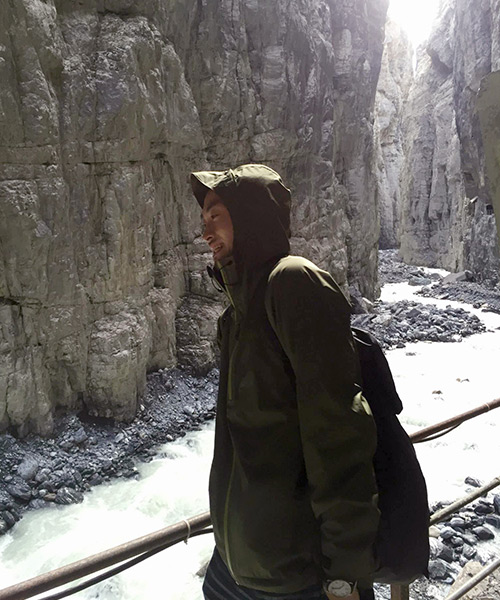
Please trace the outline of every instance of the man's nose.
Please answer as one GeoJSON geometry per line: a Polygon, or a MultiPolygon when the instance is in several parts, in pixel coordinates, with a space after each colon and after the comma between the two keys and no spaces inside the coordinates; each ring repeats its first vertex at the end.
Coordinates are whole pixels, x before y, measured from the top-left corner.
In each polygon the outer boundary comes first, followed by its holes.
{"type": "Polygon", "coordinates": [[[202,235],[203,239],[209,243],[213,238],[213,234],[211,228],[208,223],[203,226],[203,228],[202,235]]]}

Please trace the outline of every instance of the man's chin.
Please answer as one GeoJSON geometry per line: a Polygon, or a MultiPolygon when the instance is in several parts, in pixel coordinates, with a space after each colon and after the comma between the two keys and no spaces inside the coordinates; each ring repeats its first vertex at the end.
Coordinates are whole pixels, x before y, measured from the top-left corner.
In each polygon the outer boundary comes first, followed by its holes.
{"type": "Polygon", "coordinates": [[[231,254],[224,253],[221,255],[217,254],[213,256],[214,261],[214,265],[215,265],[219,268],[226,266],[232,262],[233,258],[231,254]]]}
{"type": "Polygon", "coordinates": [[[220,249],[212,254],[214,262],[215,261],[219,261],[224,260],[225,257],[229,255],[229,253],[223,248],[220,249]]]}

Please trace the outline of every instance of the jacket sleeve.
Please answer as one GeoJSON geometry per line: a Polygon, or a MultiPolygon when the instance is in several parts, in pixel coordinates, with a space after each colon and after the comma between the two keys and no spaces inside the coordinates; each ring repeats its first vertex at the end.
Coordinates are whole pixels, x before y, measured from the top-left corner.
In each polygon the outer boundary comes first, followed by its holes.
{"type": "Polygon", "coordinates": [[[375,569],[373,547],[378,525],[377,492],[372,463],[376,445],[376,430],[368,404],[361,394],[359,384],[359,365],[350,328],[350,306],[333,278],[308,261],[302,260],[295,263],[289,260],[284,268],[278,267],[270,276],[266,294],[266,310],[272,326],[292,366],[296,380],[296,392],[300,431],[313,511],[320,524],[325,578],[370,583],[375,569]]]}

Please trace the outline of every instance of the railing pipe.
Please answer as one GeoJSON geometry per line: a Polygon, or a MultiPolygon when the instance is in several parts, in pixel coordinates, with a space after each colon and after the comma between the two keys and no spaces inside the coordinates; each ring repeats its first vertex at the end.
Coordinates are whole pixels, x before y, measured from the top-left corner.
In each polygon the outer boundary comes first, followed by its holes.
{"type": "Polygon", "coordinates": [[[499,398],[447,420],[420,430],[410,435],[410,437],[413,443],[418,443],[424,441],[431,436],[442,431],[453,428],[470,419],[490,411],[496,408],[500,407],[500,398],[499,398]]]}
{"type": "Polygon", "coordinates": [[[36,595],[89,575],[100,570],[171,542],[187,539],[190,534],[204,529],[211,524],[210,514],[206,512],[190,519],[152,533],[70,564],[15,585],[0,590],[0,600],[25,600],[36,595]]]}
{"type": "Polygon", "coordinates": [[[483,569],[462,586],[449,595],[445,600],[458,600],[464,596],[464,595],[497,569],[500,567],[500,556],[483,569]]]}
{"type": "Polygon", "coordinates": [[[487,484],[479,488],[473,492],[436,512],[431,516],[430,523],[432,525],[442,521],[453,514],[459,509],[465,506],[474,500],[484,495],[492,489],[500,485],[500,476],[495,478],[487,484]]]}

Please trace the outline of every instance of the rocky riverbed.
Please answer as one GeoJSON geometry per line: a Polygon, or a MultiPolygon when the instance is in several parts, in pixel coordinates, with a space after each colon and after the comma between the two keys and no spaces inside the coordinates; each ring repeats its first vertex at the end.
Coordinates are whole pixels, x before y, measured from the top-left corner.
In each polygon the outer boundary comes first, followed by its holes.
{"type": "MultiPolygon", "coordinates": [[[[420,341],[449,342],[460,342],[463,338],[487,330],[478,317],[464,309],[449,306],[439,307],[432,305],[424,305],[415,301],[407,300],[392,303],[379,301],[372,304],[358,298],[356,313],[352,318],[353,325],[369,331],[376,336],[384,348],[403,347],[409,342],[420,341]]],[[[418,286],[416,294],[424,296],[466,303],[483,310],[500,313],[500,288],[496,287],[489,287],[464,279],[472,277],[467,273],[449,276],[423,268],[404,264],[399,258],[396,250],[385,250],[379,252],[379,272],[381,285],[406,282],[413,286],[418,286]],[[456,280],[463,277],[463,281],[456,280]]]]}
{"type": "Polygon", "coordinates": [[[500,315],[500,284],[480,283],[475,282],[471,273],[467,271],[457,274],[441,275],[439,271],[430,271],[426,268],[407,265],[399,258],[397,250],[384,250],[379,252],[379,276],[380,284],[408,282],[412,286],[423,286],[415,293],[424,297],[461,302],[471,305],[486,312],[494,312],[500,315]]]}
{"type": "MultiPolygon", "coordinates": [[[[202,379],[180,370],[160,371],[149,374],[147,389],[136,418],[131,424],[92,419],[85,415],[61,416],[58,420],[54,437],[46,440],[32,435],[19,440],[8,434],[0,435],[0,534],[10,530],[26,511],[57,504],[81,503],[84,494],[100,483],[116,478],[138,478],[137,461],[147,461],[157,454],[158,445],[178,438],[214,416],[218,373],[214,370],[202,379]]],[[[390,303],[379,301],[373,304],[365,302],[364,313],[353,315],[353,323],[373,333],[386,348],[400,347],[411,341],[423,340],[456,343],[465,337],[486,330],[480,319],[463,309],[448,307],[442,308],[410,301],[390,303]]],[[[487,563],[490,554],[482,549],[482,541],[492,539],[500,529],[500,495],[491,494],[486,498],[479,500],[434,529],[431,543],[432,557],[430,571],[431,580],[449,585],[465,562],[472,559],[487,563]]],[[[420,293],[463,302],[473,302],[478,308],[500,312],[500,295],[497,290],[468,281],[446,283],[444,276],[421,268],[404,265],[393,250],[380,253],[380,274],[382,283],[408,282],[420,286],[420,293]]],[[[427,582],[418,584],[420,598],[432,598],[427,582]]],[[[471,486],[480,485],[472,478],[466,482],[471,486]]]]}
{"type": "Polygon", "coordinates": [[[137,417],[129,424],[117,423],[103,419],[91,419],[84,415],[63,416],[58,420],[54,437],[46,439],[31,435],[19,440],[8,434],[0,435],[0,535],[12,528],[25,511],[45,507],[52,503],[67,504],[81,502],[84,494],[94,486],[114,478],[131,478],[139,476],[135,466],[138,461],[148,461],[156,454],[158,445],[178,438],[215,416],[215,403],[218,375],[215,370],[200,379],[179,370],[160,371],[149,375],[146,394],[142,400],[137,417]]]}
{"type": "MultiPolygon", "coordinates": [[[[459,511],[449,516],[446,520],[431,528],[431,559],[429,565],[429,575],[431,580],[436,580],[451,584],[461,569],[468,561],[475,560],[484,565],[488,564],[493,557],[491,552],[483,547],[481,542],[494,540],[500,530],[500,493],[491,493],[474,501],[459,511]]],[[[469,476],[464,482],[469,485],[469,492],[487,482],[481,482],[469,476]]],[[[434,512],[443,508],[443,504],[439,503],[430,508],[434,512]]]]}
{"type": "Polygon", "coordinates": [[[406,300],[392,303],[378,302],[375,306],[375,312],[370,314],[356,315],[352,318],[353,325],[371,332],[380,342],[384,348],[404,347],[407,342],[422,341],[449,342],[460,342],[462,338],[487,330],[479,318],[460,308],[445,307],[443,309],[406,300]]]}

